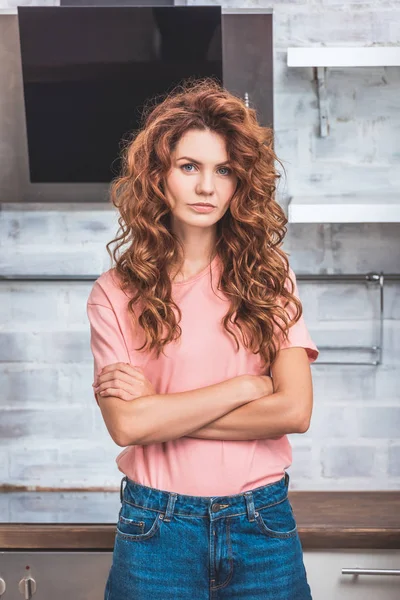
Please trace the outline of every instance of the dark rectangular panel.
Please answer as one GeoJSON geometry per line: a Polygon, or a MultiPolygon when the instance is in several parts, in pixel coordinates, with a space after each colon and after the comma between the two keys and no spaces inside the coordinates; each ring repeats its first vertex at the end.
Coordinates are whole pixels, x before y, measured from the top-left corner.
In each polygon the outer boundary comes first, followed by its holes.
{"type": "Polygon", "coordinates": [[[273,127],[273,15],[269,13],[247,13],[243,12],[238,14],[223,14],[222,24],[223,40],[223,62],[224,84],[227,89],[244,98],[247,91],[251,107],[256,109],[260,123],[265,126],[273,127]]]}
{"type": "Polygon", "coordinates": [[[18,7],[18,11],[29,157],[30,181],[52,183],[99,183],[111,181],[120,171],[120,153],[123,143],[141,126],[142,108],[146,102],[169,91],[187,77],[212,76],[222,82],[221,6],[116,7],[86,7],[18,7]]]}

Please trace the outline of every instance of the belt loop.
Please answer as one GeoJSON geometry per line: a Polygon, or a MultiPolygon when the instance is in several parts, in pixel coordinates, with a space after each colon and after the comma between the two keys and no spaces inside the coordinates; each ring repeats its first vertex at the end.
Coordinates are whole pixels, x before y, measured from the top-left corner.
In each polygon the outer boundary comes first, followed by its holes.
{"type": "Polygon", "coordinates": [[[170,521],[172,516],[173,516],[174,508],[177,497],[177,493],[171,492],[170,491],[165,516],[163,520],[168,522],[170,521]]]}
{"type": "Polygon", "coordinates": [[[252,491],[246,491],[248,492],[244,492],[245,502],[246,500],[247,513],[249,521],[251,522],[255,520],[255,512],[253,496],[252,491]]]}
{"type": "Polygon", "coordinates": [[[289,482],[290,478],[288,473],[285,470],[285,484],[287,488],[289,486],[289,482]]]}
{"type": "Polygon", "coordinates": [[[121,504],[123,500],[123,483],[124,481],[127,482],[127,478],[128,477],[124,476],[121,481],[120,488],[120,500],[121,504]]]}

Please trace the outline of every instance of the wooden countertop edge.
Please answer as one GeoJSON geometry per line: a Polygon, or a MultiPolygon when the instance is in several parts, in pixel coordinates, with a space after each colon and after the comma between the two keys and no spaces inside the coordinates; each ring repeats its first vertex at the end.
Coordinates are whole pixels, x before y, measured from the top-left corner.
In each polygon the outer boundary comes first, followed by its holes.
{"type": "MultiPolygon", "coordinates": [[[[301,543],[304,550],[337,548],[348,549],[400,549],[400,491],[331,492],[317,491],[289,491],[289,497],[293,507],[301,543]]],[[[113,551],[117,524],[82,523],[0,523],[0,550],[38,550],[113,551]]]]}
{"type": "MultiPolygon", "coordinates": [[[[112,551],[114,546],[115,532],[115,525],[109,524],[38,524],[0,523],[0,550],[9,550],[98,551],[112,551]]],[[[346,528],[298,527],[299,535],[304,550],[341,548],[346,549],[400,549],[400,527],[388,529],[380,528],[346,528]]]]}

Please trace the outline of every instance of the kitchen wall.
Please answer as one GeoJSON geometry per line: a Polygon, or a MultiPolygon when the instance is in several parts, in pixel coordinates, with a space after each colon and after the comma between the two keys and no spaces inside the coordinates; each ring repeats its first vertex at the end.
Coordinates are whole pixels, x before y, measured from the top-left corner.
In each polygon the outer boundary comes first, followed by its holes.
{"type": "MultiPolygon", "coordinates": [[[[400,67],[328,69],[327,81],[330,116],[330,136],[324,139],[319,136],[317,95],[312,70],[286,67],[286,46],[327,45],[400,45],[400,10],[399,1],[307,0],[252,2],[222,2],[222,6],[274,8],[276,151],[287,169],[279,185],[279,200],[285,208],[292,194],[388,193],[400,190],[400,67]]],[[[53,486],[117,486],[121,477],[113,459],[121,449],[111,441],[92,393],[92,366],[85,306],[91,283],[7,282],[0,282],[0,372],[1,386],[0,451],[0,483],[53,486]]],[[[383,362],[380,366],[313,365],[314,409],[312,425],[305,435],[291,435],[294,463],[290,470],[292,489],[399,489],[400,482],[400,295],[398,283],[388,281],[385,285],[383,362]]],[[[0,13],[0,203],[0,274],[99,274],[111,266],[104,246],[114,235],[118,226],[113,208],[101,202],[103,190],[99,188],[99,203],[88,204],[75,188],[66,186],[53,199],[68,199],[68,204],[23,203],[29,188],[17,17],[0,13]]],[[[400,270],[400,224],[289,224],[285,246],[296,273],[365,273],[371,271],[394,273],[400,270]]],[[[360,283],[300,282],[299,286],[307,324],[318,345],[372,345],[377,342],[379,307],[377,286],[360,283]]],[[[321,360],[365,360],[365,355],[322,351],[321,360]]],[[[0,0],[1,7],[35,3],[0,0]]]]}

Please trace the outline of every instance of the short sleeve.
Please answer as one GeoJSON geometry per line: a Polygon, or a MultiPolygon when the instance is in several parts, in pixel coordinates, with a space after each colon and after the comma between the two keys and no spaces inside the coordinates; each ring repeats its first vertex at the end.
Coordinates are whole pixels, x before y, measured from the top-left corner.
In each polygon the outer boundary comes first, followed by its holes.
{"type": "MultiPolygon", "coordinates": [[[[87,313],[90,325],[90,344],[94,362],[94,380],[104,366],[118,362],[130,362],[128,349],[115,312],[106,294],[99,283],[96,281],[89,296],[87,303],[87,313]]],[[[95,393],[94,393],[97,404],[98,402],[95,393]]]]}
{"type": "MultiPolygon", "coordinates": [[[[312,340],[305,322],[303,313],[299,320],[289,328],[288,335],[288,340],[284,340],[282,335],[280,350],[292,347],[301,347],[305,348],[309,359],[309,363],[315,362],[319,354],[319,351],[316,345],[312,340]]],[[[289,266],[289,278],[294,282],[293,294],[300,300],[296,277],[294,272],[289,266]]],[[[292,289],[288,280],[285,285],[289,291],[292,289]]],[[[293,307],[289,312],[290,317],[296,313],[293,307]]],[[[286,308],[287,311],[289,309],[289,305],[286,308]]]]}

